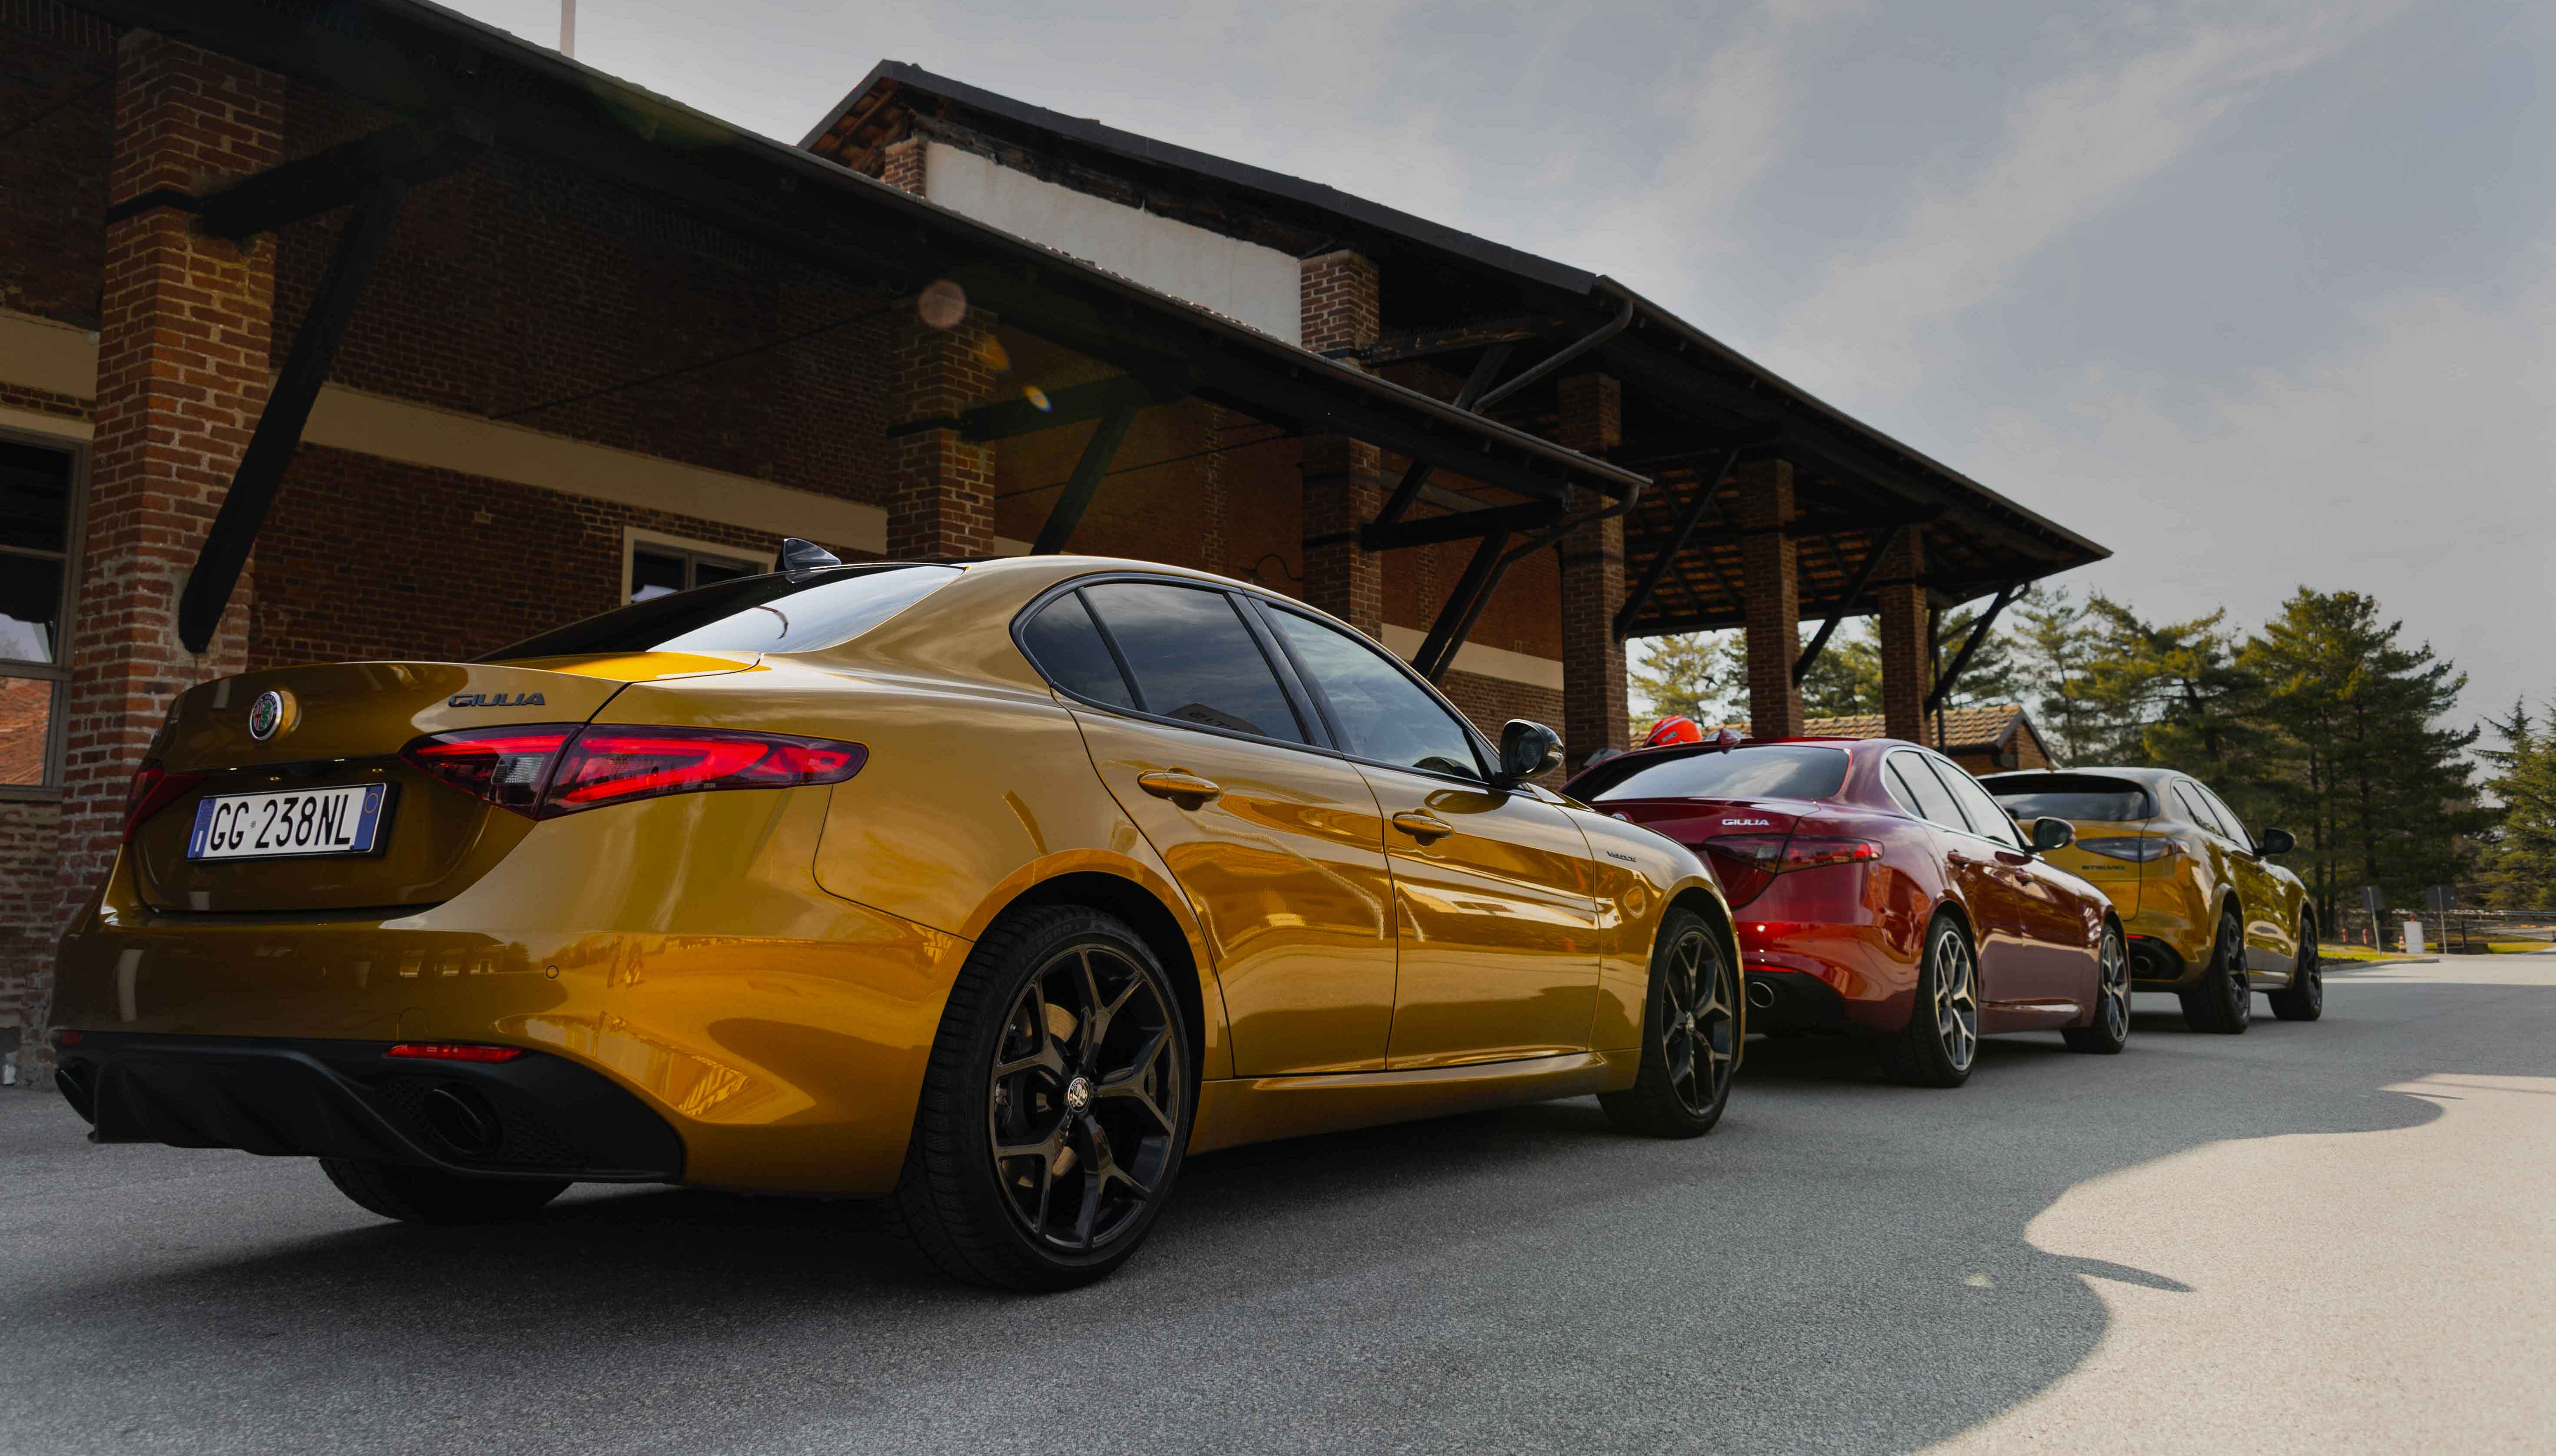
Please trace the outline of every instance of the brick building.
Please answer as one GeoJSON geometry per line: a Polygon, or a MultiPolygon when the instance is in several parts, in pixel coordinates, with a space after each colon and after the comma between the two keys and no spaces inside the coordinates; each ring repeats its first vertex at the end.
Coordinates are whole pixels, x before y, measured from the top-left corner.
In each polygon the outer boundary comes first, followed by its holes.
{"type": "MultiPolygon", "coordinates": [[[[1973,775],[1983,776],[2004,771],[2053,768],[2053,760],[2023,707],[2013,704],[1949,707],[1927,714],[1915,740],[1933,746],[1973,775]]],[[[1800,736],[1852,739],[1909,736],[1895,732],[1880,713],[1805,719],[1800,736]]],[[[1746,736],[1751,725],[1742,723],[1706,727],[1708,734],[1725,725],[1746,736]]]]}
{"type": "Polygon", "coordinates": [[[1209,566],[1304,596],[1410,656],[1487,728],[1518,714],[1556,722],[1577,756],[1624,738],[1623,641],[1634,634],[1745,623],[1766,671],[1757,717],[1799,723],[1800,619],[1880,612],[1895,720],[1923,708],[1935,613],[2097,557],[2101,549],[1843,417],[1611,282],[1339,193],[883,64],[795,149],[754,136],[506,35],[409,0],[0,0],[0,1040],[38,1073],[53,941],[113,855],[126,782],[177,690],[242,668],[345,658],[452,660],[647,593],[769,565],[782,535],[810,537],[848,557],[1072,548],[1209,566]]]}

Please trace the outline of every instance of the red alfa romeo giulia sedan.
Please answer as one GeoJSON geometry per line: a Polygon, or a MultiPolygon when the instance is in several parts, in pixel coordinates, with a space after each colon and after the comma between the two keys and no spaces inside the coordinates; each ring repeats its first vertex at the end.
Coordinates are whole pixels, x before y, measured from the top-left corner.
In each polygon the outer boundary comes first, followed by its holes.
{"type": "Polygon", "coordinates": [[[2040,857],[2074,837],[2066,821],[2045,818],[2021,829],[1966,771],[1925,747],[1899,740],[1736,740],[1725,733],[1720,740],[1639,750],[1591,765],[1566,787],[1572,796],[1691,846],[1714,868],[1737,918],[1751,1031],[1856,1032],[1872,1036],[1888,1073],[1907,1084],[1950,1087],[1968,1080],[1981,1034],[2057,1029],[2073,1049],[2117,1053],[2128,1035],[2128,967],[2120,924],[2101,891],[2040,857]]]}

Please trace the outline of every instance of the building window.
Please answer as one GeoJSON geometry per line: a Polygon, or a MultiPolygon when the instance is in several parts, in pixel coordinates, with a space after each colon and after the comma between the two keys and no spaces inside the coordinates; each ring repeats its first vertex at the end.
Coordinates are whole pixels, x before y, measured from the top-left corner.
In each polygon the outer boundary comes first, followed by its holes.
{"type": "Polygon", "coordinates": [[[693,542],[634,531],[625,532],[624,568],[624,602],[635,602],[706,584],[771,571],[773,560],[714,544],[693,542]]]}
{"type": "Polygon", "coordinates": [[[0,434],[0,792],[57,789],[61,784],[62,728],[68,671],[65,629],[76,579],[74,550],[81,456],[76,449],[0,434]]]}

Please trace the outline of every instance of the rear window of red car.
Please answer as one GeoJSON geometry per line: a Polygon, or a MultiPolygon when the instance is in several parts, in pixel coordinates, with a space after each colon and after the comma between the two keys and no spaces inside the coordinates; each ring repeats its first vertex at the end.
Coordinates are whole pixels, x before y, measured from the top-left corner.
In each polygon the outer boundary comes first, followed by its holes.
{"type": "Polygon", "coordinates": [[[1567,787],[1576,795],[1590,802],[1654,798],[1827,798],[1843,789],[1851,760],[1843,749],[1805,745],[1772,744],[1693,753],[1665,759],[1631,756],[1598,764],[1567,787]]]}

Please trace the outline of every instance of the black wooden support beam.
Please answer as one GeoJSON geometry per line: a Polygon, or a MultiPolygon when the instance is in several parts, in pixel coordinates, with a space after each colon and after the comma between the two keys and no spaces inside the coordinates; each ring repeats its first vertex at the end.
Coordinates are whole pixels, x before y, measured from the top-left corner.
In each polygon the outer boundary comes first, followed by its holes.
{"type": "Polygon", "coordinates": [[[1123,405],[1102,418],[1080,458],[1072,476],[1049,515],[1031,548],[1031,554],[1056,554],[1065,548],[1137,415],[1137,406],[1123,405]]]}
{"type": "Polygon", "coordinates": [[[1358,534],[1360,548],[1370,551],[1381,551],[1534,529],[1552,523],[1561,512],[1555,505],[1544,502],[1526,502],[1420,519],[1382,527],[1371,524],[1361,528],[1358,534]]]}
{"type": "Polygon", "coordinates": [[[954,416],[919,419],[887,427],[889,438],[942,428],[955,429],[969,442],[981,443],[1025,435],[1106,417],[1123,409],[1137,409],[1174,402],[1189,392],[1185,381],[1148,381],[1132,375],[1121,375],[1063,389],[1048,397],[1045,409],[1025,399],[975,407],[954,416]]]}
{"type": "Polygon", "coordinates": [[[1700,475],[1694,495],[1681,511],[1669,537],[1650,558],[1613,620],[1613,634],[1618,642],[1625,640],[1635,619],[1651,600],[1665,574],[1685,546],[1744,447],[1732,446],[1725,453],[1722,463],[1708,475],[1700,475]]]}
{"type": "Polygon", "coordinates": [[[1349,357],[1371,368],[1484,346],[1505,347],[1561,329],[1564,320],[1551,315],[1528,315],[1444,328],[1415,330],[1385,335],[1367,346],[1337,351],[1339,356],[1349,357]]]}
{"type": "Polygon", "coordinates": [[[179,604],[178,621],[181,639],[191,653],[202,655],[208,648],[323,384],[366,282],[384,246],[408,183],[392,176],[375,179],[343,228],[330,262],[189,576],[179,604]]]}
{"type": "Polygon", "coordinates": [[[1929,713],[1936,712],[1951,692],[2004,608],[2021,592],[2024,582],[2014,581],[2000,587],[1990,605],[1973,626],[1951,664],[1943,672],[1925,701],[1924,710],[1929,713]]]}
{"type": "Polygon", "coordinates": [[[1835,631],[1866,590],[1884,557],[1896,545],[1907,528],[1903,525],[1895,525],[1874,543],[1862,564],[1836,601],[1836,607],[1794,665],[1791,680],[1797,685],[1802,683],[1830,641],[1835,631]]]}
{"type": "Polygon", "coordinates": [[[1579,339],[1557,351],[1507,383],[1488,390],[1468,407],[1477,412],[1486,411],[1496,404],[1555,372],[1568,363],[1612,338],[1631,322],[1635,309],[1634,303],[1629,298],[1615,316],[1579,339]]]}
{"type": "Polygon", "coordinates": [[[359,201],[384,178],[415,184],[461,169],[486,146],[486,131],[465,121],[445,128],[404,123],[262,172],[197,199],[198,230],[209,236],[239,240],[359,201]]]}
{"type": "Polygon", "coordinates": [[[1455,588],[1441,610],[1413,665],[1416,670],[1434,684],[1441,681],[1498,582],[1510,532],[1499,528],[1484,535],[1455,588]]]}

